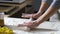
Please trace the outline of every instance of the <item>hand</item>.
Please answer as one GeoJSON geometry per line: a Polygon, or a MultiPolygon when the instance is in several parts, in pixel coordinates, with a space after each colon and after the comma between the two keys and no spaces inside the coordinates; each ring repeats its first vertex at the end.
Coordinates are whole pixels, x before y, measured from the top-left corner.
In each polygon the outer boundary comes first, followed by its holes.
{"type": "Polygon", "coordinates": [[[37,21],[31,21],[29,22],[24,22],[24,24],[20,24],[17,26],[26,26],[32,28],[36,27],[40,24],[37,23],[37,21]]]}
{"type": "Polygon", "coordinates": [[[23,12],[22,17],[27,18],[31,18],[36,19],[41,15],[36,13],[34,14],[24,14],[23,12]]]}

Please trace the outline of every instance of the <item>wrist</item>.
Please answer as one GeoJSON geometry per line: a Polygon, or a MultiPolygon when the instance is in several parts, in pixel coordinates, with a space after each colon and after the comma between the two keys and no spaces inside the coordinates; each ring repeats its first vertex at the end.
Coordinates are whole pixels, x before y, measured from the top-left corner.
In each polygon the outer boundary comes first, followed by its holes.
{"type": "Polygon", "coordinates": [[[39,21],[37,20],[35,20],[36,24],[39,24],[39,21]]]}
{"type": "Polygon", "coordinates": [[[42,12],[35,13],[38,15],[41,16],[42,14],[42,12]]]}
{"type": "Polygon", "coordinates": [[[39,24],[40,24],[44,21],[42,20],[36,19],[38,20],[35,21],[39,24]]]}

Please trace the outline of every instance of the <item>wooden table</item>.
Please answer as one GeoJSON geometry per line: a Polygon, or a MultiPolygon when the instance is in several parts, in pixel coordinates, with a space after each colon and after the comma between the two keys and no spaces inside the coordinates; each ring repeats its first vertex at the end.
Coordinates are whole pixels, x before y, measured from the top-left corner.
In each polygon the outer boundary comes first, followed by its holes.
{"type": "Polygon", "coordinates": [[[27,0],[22,3],[15,3],[17,4],[13,3],[0,3],[0,7],[1,5],[6,6],[12,6],[10,7],[0,9],[0,13],[2,10],[3,12],[7,12],[13,9],[13,8],[18,7],[13,11],[12,12],[10,15],[13,15],[14,14],[26,6],[31,2],[28,0],[27,0]]]}
{"type": "Polygon", "coordinates": [[[15,7],[11,6],[7,7],[1,6],[0,7],[0,12],[7,12],[13,9],[15,7]]]}

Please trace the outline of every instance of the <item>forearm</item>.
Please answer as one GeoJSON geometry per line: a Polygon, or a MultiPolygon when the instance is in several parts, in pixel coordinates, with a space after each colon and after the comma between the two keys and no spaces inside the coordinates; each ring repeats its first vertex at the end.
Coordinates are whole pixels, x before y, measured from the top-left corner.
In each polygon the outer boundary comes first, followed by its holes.
{"type": "Polygon", "coordinates": [[[39,24],[43,22],[49,18],[55,13],[56,13],[59,8],[58,6],[60,5],[56,5],[56,7],[54,1],[44,14],[37,19],[37,20],[39,24]]]}
{"type": "Polygon", "coordinates": [[[54,8],[51,9],[50,7],[44,14],[37,19],[38,23],[41,23],[45,21],[50,18],[53,14],[57,12],[58,9],[54,8]]]}
{"type": "Polygon", "coordinates": [[[42,0],[40,8],[38,12],[38,14],[42,14],[48,7],[51,2],[50,0],[49,1],[47,0],[42,0]]]}
{"type": "Polygon", "coordinates": [[[42,2],[38,12],[38,14],[42,14],[47,6],[47,3],[46,2],[42,2]]]}

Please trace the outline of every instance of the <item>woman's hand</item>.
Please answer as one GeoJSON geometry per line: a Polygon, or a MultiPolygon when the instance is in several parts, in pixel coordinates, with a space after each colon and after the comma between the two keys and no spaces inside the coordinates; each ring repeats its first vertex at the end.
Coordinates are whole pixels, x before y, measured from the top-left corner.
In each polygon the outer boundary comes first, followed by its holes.
{"type": "Polygon", "coordinates": [[[23,13],[21,17],[26,18],[30,18],[37,19],[40,15],[41,17],[41,15],[37,13],[33,14],[25,14],[23,13]]]}
{"type": "Polygon", "coordinates": [[[37,21],[32,21],[28,22],[24,22],[24,24],[20,24],[17,26],[26,26],[32,28],[37,27],[39,25],[37,21]]]}

